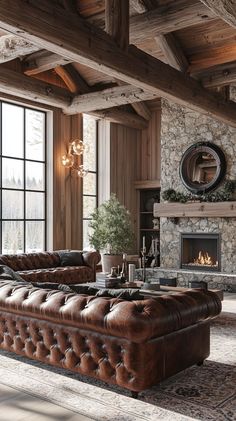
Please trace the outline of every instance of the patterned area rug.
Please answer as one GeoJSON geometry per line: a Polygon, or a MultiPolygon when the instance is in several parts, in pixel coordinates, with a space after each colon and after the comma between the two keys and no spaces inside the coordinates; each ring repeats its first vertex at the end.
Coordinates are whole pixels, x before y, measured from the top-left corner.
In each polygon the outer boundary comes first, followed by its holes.
{"type": "Polygon", "coordinates": [[[196,420],[209,421],[236,421],[236,314],[223,313],[212,323],[211,334],[211,355],[202,367],[193,366],[159,385],[139,394],[138,401],[130,398],[128,392],[117,387],[109,386],[101,382],[59,369],[40,364],[4,351],[0,351],[0,382],[30,394],[50,401],[96,420],[123,421],[157,421],[161,420],[172,421],[196,420]]]}

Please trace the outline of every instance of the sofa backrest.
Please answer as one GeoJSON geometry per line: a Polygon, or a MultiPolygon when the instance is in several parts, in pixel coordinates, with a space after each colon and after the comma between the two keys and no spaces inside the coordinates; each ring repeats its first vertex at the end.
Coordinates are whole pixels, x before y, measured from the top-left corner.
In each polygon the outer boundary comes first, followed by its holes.
{"type": "Polygon", "coordinates": [[[58,252],[40,252],[36,253],[0,255],[0,264],[6,265],[15,271],[31,270],[34,269],[47,268],[60,266],[60,258],[58,252]]]}

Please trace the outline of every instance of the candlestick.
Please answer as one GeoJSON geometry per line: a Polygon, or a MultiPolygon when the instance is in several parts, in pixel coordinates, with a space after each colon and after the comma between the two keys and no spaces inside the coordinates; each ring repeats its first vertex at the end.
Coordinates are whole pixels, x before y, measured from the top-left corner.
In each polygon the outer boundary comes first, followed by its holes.
{"type": "Polygon", "coordinates": [[[145,248],[145,236],[143,236],[143,251],[145,248]]]}

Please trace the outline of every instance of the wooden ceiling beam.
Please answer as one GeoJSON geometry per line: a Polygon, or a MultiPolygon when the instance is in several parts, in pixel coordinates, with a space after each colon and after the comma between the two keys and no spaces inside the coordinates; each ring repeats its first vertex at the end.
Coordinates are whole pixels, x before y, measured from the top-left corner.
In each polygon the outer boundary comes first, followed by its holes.
{"type": "Polygon", "coordinates": [[[155,0],[130,0],[130,6],[139,14],[145,13],[146,11],[154,9],[154,8],[158,6],[156,5],[155,0]]]}
{"type": "Polygon", "coordinates": [[[89,112],[95,110],[99,110],[117,106],[130,104],[144,100],[149,100],[154,99],[158,96],[149,91],[145,91],[141,88],[129,85],[124,85],[106,89],[96,92],[91,92],[87,94],[75,96],[71,104],[67,111],[68,112],[73,114],[77,112],[89,112]]]}
{"type": "Polygon", "coordinates": [[[189,63],[182,49],[174,35],[171,33],[167,34],[162,34],[156,37],[155,38],[155,39],[164,55],[166,59],[168,64],[174,68],[184,73],[186,72],[189,67],[189,63]]]}
{"type": "Polygon", "coordinates": [[[168,2],[154,9],[130,18],[130,42],[133,44],[137,44],[159,35],[169,33],[188,27],[211,21],[216,19],[215,13],[214,13],[200,2],[197,0],[176,0],[173,2],[168,2]]]}
{"type": "Polygon", "coordinates": [[[24,73],[29,76],[33,75],[49,70],[58,66],[62,66],[67,64],[71,62],[70,60],[66,59],[61,56],[57,54],[55,54],[49,51],[39,51],[36,53],[30,55],[23,60],[23,64],[25,69],[24,73]]]}
{"type": "Polygon", "coordinates": [[[75,20],[72,14],[68,14],[62,9],[56,7],[50,8],[47,13],[23,0],[0,0],[0,27],[11,32],[22,36],[29,41],[62,56],[71,61],[75,61],[108,74],[127,83],[151,92],[155,95],[161,96],[179,104],[209,115],[231,125],[236,127],[236,104],[232,102],[225,103],[220,97],[205,90],[198,81],[192,79],[133,46],[129,47],[128,53],[122,51],[111,38],[101,30],[85,22],[77,16],[75,20]]]}
{"type": "Polygon", "coordinates": [[[54,71],[55,71],[57,75],[61,78],[70,91],[71,92],[75,94],[79,93],[79,89],[77,85],[74,81],[73,77],[71,76],[70,69],[70,65],[72,68],[72,64],[68,64],[64,66],[59,66],[55,67],[54,71]]]}
{"type": "Polygon", "coordinates": [[[110,109],[97,111],[97,110],[90,112],[89,114],[102,119],[105,119],[111,122],[124,125],[124,126],[137,129],[142,130],[147,128],[148,124],[147,120],[133,113],[124,111],[116,108],[112,108],[110,109]]]}
{"type": "Polygon", "coordinates": [[[120,48],[125,51],[128,49],[129,43],[129,1],[125,0],[105,0],[105,30],[113,39],[120,48]]]}
{"type": "Polygon", "coordinates": [[[26,55],[26,54],[30,54],[39,50],[39,47],[27,41],[20,37],[13,35],[4,35],[0,37],[0,63],[4,63],[12,60],[18,58],[20,58],[26,55]]]}
{"type": "MultiPolygon", "coordinates": [[[[115,108],[108,109],[100,110],[95,110],[86,113],[94,116],[98,118],[105,119],[115,123],[124,125],[128,127],[141,130],[147,127],[147,121],[143,118],[134,114],[115,108]]],[[[91,91],[91,89],[86,82],[79,73],[79,72],[70,65],[67,65],[62,67],[64,73],[63,75],[63,79],[71,91],[75,91],[75,87],[81,92],[88,95],[91,91]],[[68,77],[65,76],[68,71],[68,77]]],[[[72,112],[72,109],[63,110],[68,114],[72,112]]],[[[75,113],[79,112],[75,107],[74,112],[75,113]]],[[[97,94],[99,97],[99,92],[97,94]]]]}
{"type": "Polygon", "coordinates": [[[204,4],[221,19],[223,20],[235,28],[236,26],[236,5],[234,0],[202,0],[200,1],[204,4]]]}
{"type": "Polygon", "coordinates": [[[65,109],[70,106],[72,96],[64,89],[57,87],[36,79],[28,77],[17,72],[5,68],[0,66],[0,91],[7,94],[17,96],[21,98],[38,102],[51,106],[59,108],[65,109]]]}
{"type": "Polygon", "coordinates": [[[204,72],[198,74],[197,76],[201,81],[204,86],[209,88],[214,87],[219,87],[226,86],[231,84],[236,83],[236,62],[228,64],[217,66],[204,72]]]}
{"type": "Polygon", "coordinates": [[[147,105],[143,101],[139,102],[132,103],[132,107],[136,112],[139,116],[143,117],[145,120],[149,121],[151,118],[152,114],[150,110],[147,105]]]}

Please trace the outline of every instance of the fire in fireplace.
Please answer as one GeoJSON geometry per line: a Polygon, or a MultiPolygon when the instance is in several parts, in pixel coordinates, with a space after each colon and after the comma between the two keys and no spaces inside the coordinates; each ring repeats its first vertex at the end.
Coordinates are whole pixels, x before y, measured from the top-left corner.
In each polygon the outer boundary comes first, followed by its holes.
{"type": "Polygon", "coordinates": [[[196,234],[182,233],[181,236],[181,268],[186,269],[197,270],[216,271],[220,271],[220,234],[210,234],[200,233],[196,234]]]}

